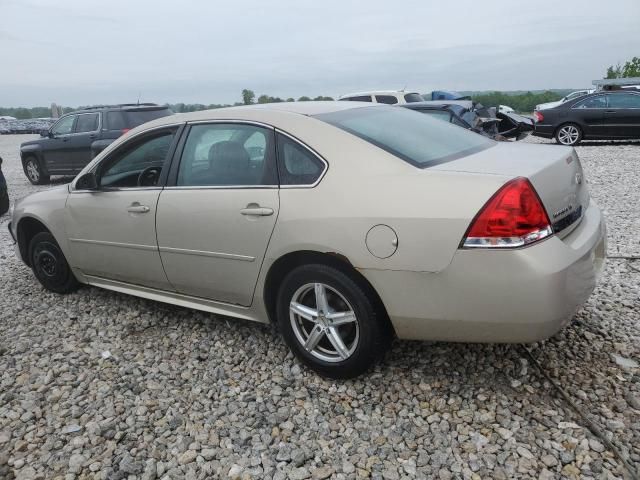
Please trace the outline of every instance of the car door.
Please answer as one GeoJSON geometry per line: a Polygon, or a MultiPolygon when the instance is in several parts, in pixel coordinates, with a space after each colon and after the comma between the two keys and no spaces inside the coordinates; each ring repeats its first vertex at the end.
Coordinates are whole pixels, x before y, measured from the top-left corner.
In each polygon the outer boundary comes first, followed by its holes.
{"type": "Polygon", "coordinates": [[[86,113],[78,114],[75,124],[73,134],[69,136],[68,143],[68,147],[72,159],[73,169],[80,172],[90,161],[92,156],[91,149],[91,145],[98,135],[100,128],[100,112],[94,112],[92,113],[86,113]]]}
{"type": "Polygon", "coordinates": [[[243,306],[251,304],[256,283],[267,247],[274,228],[279,208],[279,194],[275,161],[274,133],[272,128],[257,124],[222,122],[194,124],[189,127],[182,149],[180,161],[172,169],[169,184],[160,195],[156,220],[158,245],[161,257],[168,279],[178,292],[185,294],[243,306]]]}
{"type": "Polygon", "coordinates": [[[71,264],[87,275],[165,290],[172,290],[162,267],[156,239],[156,205],[167,173],[168,161],[175,146],[178,126],[162,128],[133,137],[111,153],[92,169],[95,174],[98,186],[95,190],[79,190],[72,186],[65,210],[65,227],[71,252],[71,264]]]}
{"type": "Polygon", "coordinates": [[[605,124],[608,136],[622,138],[640,138],[640,93],[624,92],[626,93],[611,93],[607,95],[608,105],[604,113],[605,117],[605,124]]]}
{"type": "Polygon", "coordinates": [[[604,122],[604,113],[607,106],[606,95],[596,95],[577,102],[570,108],[569,115],[565,118],[561,118],[561,122],[565,123],[566,121],[578,123],[583,130],[584,137],[600,137],[608,135],[604,122]]]}
{"type": "Polygon", "coordinates": [[[47,171],[51,173],[58,172],[69,172],[73,171],[73,161],[71,153],[69,140],[73,133],[76,117],[75,113],[60,118],[49,130],[49,136],[41,140],[42,155],[47,171]]]}

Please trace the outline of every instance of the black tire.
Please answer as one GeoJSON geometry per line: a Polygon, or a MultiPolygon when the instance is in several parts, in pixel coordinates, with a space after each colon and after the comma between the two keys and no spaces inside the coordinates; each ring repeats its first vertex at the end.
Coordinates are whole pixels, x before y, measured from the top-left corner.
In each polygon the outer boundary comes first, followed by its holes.
{"type": "Polygon", "coordinates": [[[556,142],[562,145],[569,146],[574,146],[579,144],[583,137],[583,134],[580,126],[574,123],[565,123],[558,128],[555,133],[555,138],[556,142]]]}
{"type": "Polygon", "coordinates": [[[44,174],[42,167],[38,159],[34,156],[28,156],[25,160],[23,165],[25,174],[30,182],[35,185],[41,185],[49,183],[50,179],[49,175],[44,174]]]}
{"type": "Polygon", "coordinates": [[[10,204],[9,200],[8,191],[5,189],[0,189],[0,216],[4,215],[9,209],[10,204]]]}
{"type": "Polygon", "coordinates": [[[30,264],[35,275],[38,280],[46,289],[59,294],[66,294],[77,290],[80,285],[71,270],[58,244],[53,236],[47,232],[42,232],[35,235],[30,242],[28,250],[29,260],[30,264]]]}
{"type": "MultiPolygon", "coordinates": [[[[301,362],[321,375],[336,379],[353,378],[363,373],[383,357],[390,344],[393,334],[388,325],[385,315],[378,306],[378,302],[371,293],[352,277],[335,268],[320,264],[311,264],[295,268],[284,279],[279,290],[277,300],[277,320],[279,328],[288,345],[301,362]],[[309,321],[289,311],[291,303],[297,293],[317,283],[326,288],[329,313],[346,309],[355,314],[356,321],[352,323],[331,327],[324,323],[333,321],[322,316],[322,320],[309,321]],[[333,329],[331,335],[335,335],[335,329],[339,329],[342,343],[350,352],[346,358],[334,356],[329,362],[317,357],[330,354],[326,351],[334,349],[335,344],[328,333],[317,334],[322,337],[312,351],[307,350],[298,335],[304,336],[307,332],[310,338],[315,327],[324,332],[333,329]],[[343,308],[333,308],[332,304],[343,308]]],[[[315,289],[311,294],[311,302],[317,306],[315,289]]]]}

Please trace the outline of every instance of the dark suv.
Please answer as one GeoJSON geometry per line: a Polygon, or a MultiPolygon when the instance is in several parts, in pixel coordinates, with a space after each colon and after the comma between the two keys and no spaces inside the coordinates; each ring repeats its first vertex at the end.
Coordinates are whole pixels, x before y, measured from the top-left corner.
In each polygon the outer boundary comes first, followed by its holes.
{"type": "Polygon", "coordinates": [[[48,129],[41,133],[42,138],[20,144],[20,153],[25,174],[32,184],[43,184],[48,182],[51,175],[74,175],[81,171],[95,156],[121,135],[129,130],[149,121],[173,114],[167,107],[148,103],[141,104],[128,104],[90,107],[64,115],[48,129]]]}

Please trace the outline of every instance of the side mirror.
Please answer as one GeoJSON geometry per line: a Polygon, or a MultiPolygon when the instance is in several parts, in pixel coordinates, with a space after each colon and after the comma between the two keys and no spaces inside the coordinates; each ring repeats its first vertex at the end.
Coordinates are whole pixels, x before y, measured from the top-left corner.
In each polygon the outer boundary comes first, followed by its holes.
{"type": "Polygon", "coordinates": [[[48,129],[44,129],[43,131],[42,129],[40,133],[41,137],[51,137],[52,135],[48,129]]]}
{"type": "Polygon", "coordinates": [[[83,175],[76,181],[75,188],[78,190],[97,190],[98,188],[97,178],[94,172],[88,172],[83,175]]]}

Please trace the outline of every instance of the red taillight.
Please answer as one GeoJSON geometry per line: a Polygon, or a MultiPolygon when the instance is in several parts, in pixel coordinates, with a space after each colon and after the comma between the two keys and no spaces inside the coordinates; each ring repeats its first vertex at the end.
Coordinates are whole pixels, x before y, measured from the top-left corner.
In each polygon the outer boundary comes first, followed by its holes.
{"type": "Polygon", "coordinates": [[[540,111],[536,111],[535,110],[534,115],[536,118],[537,122],[541,122],[544,120],[544,116],[540,111]]]}
{"type": "Polygon", "coordinates": [[[538,195],[528,179],[520,177],[505,184],[484,206],[473,221],[464,239],[462,246],[469,248],[493,247],[497,248],[512,247],[518,247],[532,243],[552,235],[553,231],[547,214],[538,195]]]}
{"type": "Polygon", "coordinates": [[[127,132],[131,130],[132,129],[126,128],[125,128],[121,130],[121,135],[123,135],[127,133],[127,132]]]}

